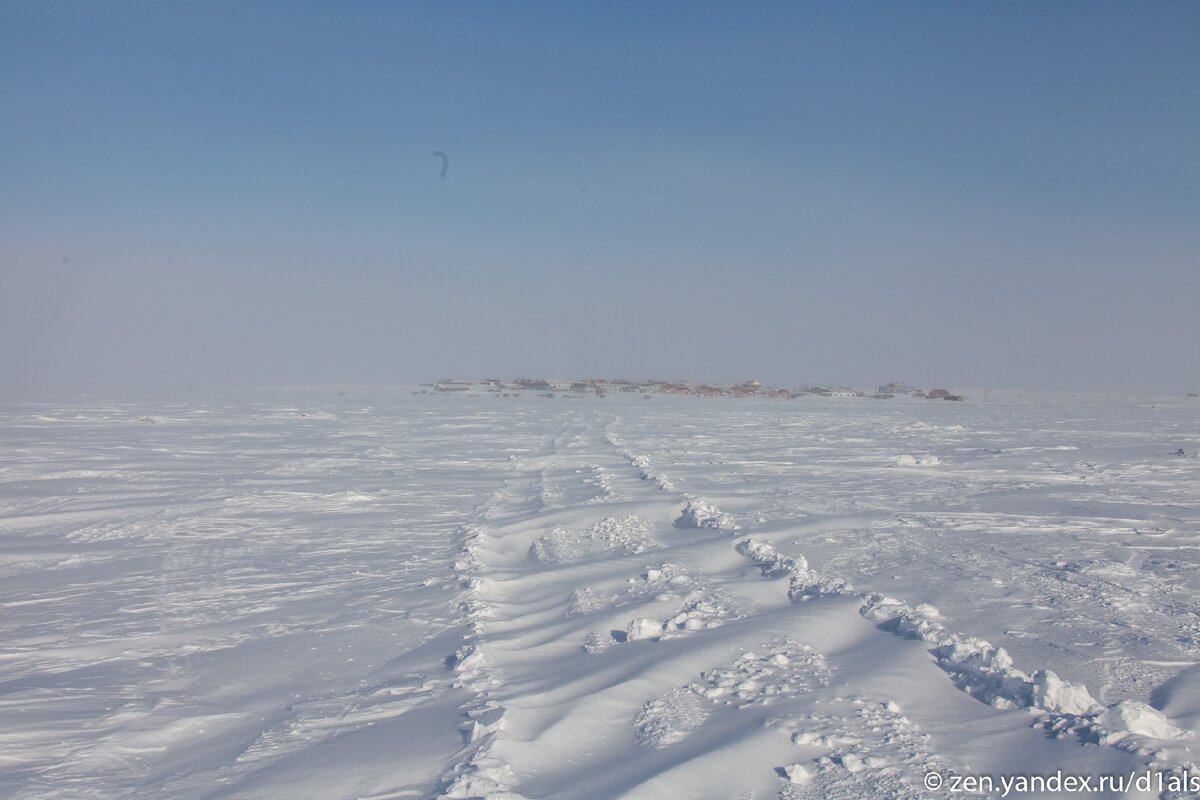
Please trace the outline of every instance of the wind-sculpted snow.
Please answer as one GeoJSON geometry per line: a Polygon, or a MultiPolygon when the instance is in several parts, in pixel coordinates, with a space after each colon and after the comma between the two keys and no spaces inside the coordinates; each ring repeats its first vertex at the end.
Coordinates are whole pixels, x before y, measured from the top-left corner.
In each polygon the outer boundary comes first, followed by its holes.
{"type": "Polygon", "coordinates": [[[684,597],[702,591],[711,585],[703,576],[687,566],[671,562],[665,562],[654,567],[650,567],[636,577],[627,578],[620,591],[600,592],[588,586],[573,590],[570,594],[564,614],[569,617],[590,613],[602,609],[614,609],[635,607],[652,599],[659,602],[681,601],[684,597]]]}
{"type": "Polygon", "coordinates": [[[1034,701],[1034,684],[1030,677],[1012,666],[1012,659],[1003,648],[997,648],[982,639],[950,633],[939,620],[940,614],[936,608],[924,603],[914,609],[901,601],[876,593],[866,597],[860,613],[869,620],[890,625],[897,634],[921,639],[933,645],[933,652],[940,666],[952,675],[957,685],[970,695],[998,708],[1009,709],[1030,707],[1034,701]]]}
{"type": "Polygon", "coordinates": [[[783,800],[865,798],[885,797],[900,800],[919,800],[938,795],[930,792],[924,781],[926,774],[949,771],[947,761],[936,753],[934,741],[893,701],[854,696],[835,698],[826,710],[801,716],[774,720],[772,724],[790,737],[799,752],[811,756],[811,760],[787,765],[782,770],[788,782],[779,795],[783,800]]]}
{"type": "Polygon", "coordinates": [[[789,577],[788,598],[794,602],[801,602],[823,596],[845,594],[853,590],[846,580],[825,577],[809,568],[807,560],[801,555],[790,557],[783,556],[773,545],[748,537],[738,542],[736,550],[760,566],[763,575],[768,578],[789,577]]]}
{"type": "Polygon", "coordinates": [[[1083,685],[1072,684],[1059,678],[1052,670],[1040,670],[1033,677],[1033,684],[1032,706],[1055,715],[1074,715],[1081,716],[1094,714],[1103,710],[1083,685]]]}
{"type": "Polygon", "coordinates": [[[290,716],[278,726],[264,731],[235,759],[237,764],[265,763],[317,746],[340,735],[363,730],[382,721],[401,716],[430,698],[439,690],[438,683],[427,678],[417,678],[413,681],[296,703],[289,706],[290,716]]]}
{"type": "MultiPolygon", "coordinates": [[[[624,608],[639,605],[651,600],[657,603],[671,603],[677,607],[662,618],[638,617],[631,620],[615,635],[618,641],[629,642],[648,639],[658,641],[717,627],[753,615],[754,605],[751,600],[714,585],[712,580],[700,573],[678,564],[668,562],[647,569],[640,577],[629,579],[625,591],[604,601],[597,598],[590,588],[573,592],[568,604],[567,616],[583,613],[581,607],[591,610],[607,607],[624,608]]],[[[590,652],[597,652],[610,644],[597,632],[591,632],[584,648],[590,652]]]]}
{"type": "MultiPolygon", "coordinates": [[[[473,693],[474,699],[464,706],[463,720],[457,725],[465,744],[441,779],[441,798],[498,798],[504,800],[520,800],[521,796],[511,790],[517,779],[511,765],[493,753],[498,741],[504,737],[507,709],[492,699],[491,694],[503,684],[503,678],[487,655],[484,640],[491,620],[499,611],[486,597],[486,577],[480,575],[487,567],[482,555],[491,536],[488,528],[478,522],[468,526],[464,546],[455,566],[467,574],[459,604],[471,626],[470,642],[458,648],[447,660],[455,676],[454,686],[473,693]]],[[[505,512],[515,497],[523,496],[520,478],[511,478],[476,513],[477,518],[492,518],[505,512]]]]}
{"type": "MultiPolygon", "coordinates": [[[[1087,741],[1119,748],[1140,754],[1158,757],[1164,755],[1163,744],[1194,738],[1195,732],[1175,725],[1159,710],[1143,702],[1132,700],[1123,700],[1107,708],[1092,704],[1085,713],[1067,713],[1049,716],[1039,720],[1038,725],[1056,737],[1072,736],[1087,741]]],[[[1191,766],[1189,761],[1163,764],[1168,767],[1191,766]]]]}
{"type": "Polygon", "coordinates": [[[455,596],[455,564],[475,508],[501,485],[505,451],[536,446],[512,421],[491,425],[487,408],[458,412],[329,394],[306,397],[300,409],[247,401],[178,403],[154,407],[99,404],[37,416],[0,411],[6,445],[0,458],[0,565],[20,564],[0,582],[0,654],[7,688],[0,692],[0,796],[29,800],[64,797],[240,797],[429,795],[462,745],[457,681],[471,676],[445,672],[443,646],[487,609],[455,596]]]}
{"type": "Polygon", "coordinates": [[[669,479],[655,469],[650,459],[645,455],[634,453],[627,448],[620,436],[609,430],[606,434],[605,440],[612,447],[624,456],[627,461],[635,468],[642,479],[653,483],[666,492],[674,492],[675,488],[669,479]]]}
{"type": "Polygon", "coordinates": [[[635,514],[621,517],[606,517],[582,531],[566,530],[558,528],[538,539],[531,545],[529,553],[532,559],[547,564],[565,564],[616,552],[630,554],[646,552],[656,546],[648,524],[635,514]]]}
{"type": "MultiPolygon", "coordinates": [[[[931,644],[939,665],[953,676],[956,684],[970,695],[1001,709],[1028,708],[1040,714],[1037,725],[1057,736],[1071,734],[1086,740],[1133,751],[1143,755],[1157,755],[1151,740],[1174,741],[1195,735],[1174,725],[1158,710],[1142,702],[1123,700],[1106,708],[1096,701],[1085,686],[1066,682],[1051,670],[1039,670],[1031,677],[1015,667],[1009,653],[979,638],[950,633],[938,619],[940,615],[933,606],[922,605],[914,609],[899,601],[879,594],[867,596],[861,612],[867,619],[893,625],[896,633],[922,639],[931,644]]],[[[1181,767],[1185,764],[1168,762],[1158,765],[1163,770],[1181,767]]]]}
{"type": "Polygon", "coordinates": [[[1005,650],[979,638],[949,632],[942,623],[938,609],[923,603],[914,609],[901,601],[878,594],[866,596],[861,612],[866,619],[890,625],[897,634],[921,639],[933,645],[933,652],[940,666],[952,675],[957,685],[974,697],[999,708],[1031,708],[1053,715],[1093,715],[1103,711],[1084,686],[1071,684],[1059,678],[1053,671],[1041,670],[1031,677],[1013,666],[1013,660],[1005,650]]]}
{"type": "Polygon", "coordinates": [[[1140,737],[1163,740],[1177,740],[1190,736],[1192,732],[1180,728],[1174,725],[1158,710],[1145,703],[1126,699],[1099,713],[1095,721],[1102,743],[1110,744],[1124,741],[1132,737],[1140,737]]]}
{"type": "Polygon", "coordinates": [[[649,747],[660,748],[682,741],[691,732],[702,726],[711,713],[711,702],[688,687],[672,689],[662,696],[646,702],[639,711],[634,720],[635,735],[638,743],[649,747]]]}
{"type": "Polygon", "coordinates": [[[712,503],[700,498],[689,498],[674,523],[676,527],[697,529],[704,528],[735,530],[737,526],[731,516],[723,512],[712,503]]]}
{"type": "Polygon", "coordinates": [[[810,648],[785,639],[769,643],[761,648],[762,652],[748,651],[729,664],[707,670],[700,676],[700,680],[671,690],[643,704],[633,722],[637,741],[646,746],[660,748],[683,741],[691,732],[700,728],[713,712],[714,706],[730,706],[737,708],[755,705],[767,706],[800,696],[816,687],[827,686],[831,677],[824,659],[810,648]]]}
{"type": "Polygon", "coordinates": [[[598,504],[615,502],[621,500],[621,496],[614,488],[611,473],[598,464],[577,465],[561,458],[542,469],[540,485],[540,502],[544,509],[567,508],[580,504],[598,504]]]}
{"type": "Polygon", "coordinates": [[[562,403],[533,398],[365,394],[352,390],[220,403],[40,405],[0,410],[0,760],[0,796],[20,799],[137,797],[282,799],[294,797],[433,798],[923,798],[925,774],[1122,774],[1144,769],[1194,775],[1200,725],[1200,467],[1193,401],[1010,397],[986,402],[866,401],[589,397],[562,403]]]}
{"type": "Polygon", "coordinates": [[[937,456],[928,454],[920,456],[915,456],[904,454],[897,457],[895,460],[896,465],[901,467],[910,466],[935,466],[939,464],[940,460],[937,456]]]}
{"type": "Polygon", "coordinates": [[[670,492],[675,491],[675,487],[666,476],[655,470],[649,458],[643,455],[630,455],[629,459],[633,466],[637,468],[643,479],[651,481],[656,484],[665,491],[670,492]]]}
{"type": "Polygon", "coordinates": [[[727,623],[750,615],[753,611],[753,605],[751,601],[720,589],[708,591],[696,591],[689,594],[683,607],[664,620],[641,617],[630,621],[625,630],[626,640],[652,639],[657,640],[666,639],[692,632],[715,628],[727,623]]]}
{"type": "Polygon", "coordinates": [[[742,654],[729,665],[708,670],[703,673],[700,682],[692,685],[693,690],[714,701],[740,708],[749,705],[768,705],[800,696],[816,688],[829,686],[832,676],[825,658],[810,647],[787,639],[774,641],[742,654]]]}

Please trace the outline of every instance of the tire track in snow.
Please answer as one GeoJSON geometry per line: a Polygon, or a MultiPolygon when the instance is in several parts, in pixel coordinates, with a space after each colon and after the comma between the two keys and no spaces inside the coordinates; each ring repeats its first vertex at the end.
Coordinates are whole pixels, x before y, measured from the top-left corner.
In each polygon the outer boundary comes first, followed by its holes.
{"type": "MultiPolygon", "coordinates": [[[[625,718],[612,710],[628,706],[632,715],[644,671],[661,672],[662,658],[642,652],[631,658],[594,658],[581,650],[588,622],[617,609],[680,600],[677,631],[681,635],[719,623],[739,598],[724,595],[695,568],[671,563],[662,557],[669,544],[660,537],[672,531],[668,514],[656,515],[653,523],[639,512],[657,505],[646,489],[638,489],[639,475],[625,475],[621,461],[606,452],[600,418],[570,417],[542,455],[514,460],[508,491],[525,501],[513,504],[503,497],[492,498],[471,530],[458,566],[469,576],[462,596],[463,611],[472,619],[472,636],[451,660],[461,685],[474,691],[477,699],[466,713],[495,714],[464,733],[479,739],[468,743],[443,780],[442,796],[614,796],[615,789],[589,793],[574,785],[567,794],[556,778],[581,760],[593,758],[594,736],[605,742],[605,753],[623,736],[636,748],[625,718]],[[563,475],[589,485],[598,473],[609,476],[603,503],[582,492],[561,492],[563,475]],[[620,585],[632,565],[654,556],[657,567],[644,568],[652,579],[620,585]],[[590,732],[586,741],[577,740],[583,730],[590,732]]],[[[633,779],[607,774],[599,782],[612,786],[633,779]]],[[[616,643],[607,633],[603,647],[616,643]]]]}
{"type": "MultiPolygon", "coordinates": [[[[499,752],[510,737],[506,729],[510,708],[495,699],[509,677],[495,664],[494,655],[501,642],[491,635],[490,622],[503,613],[502,603],[489,597],[487,590],[494,580],[496,554],[506,548],[506,527],[577,506],[592,507],[621,500],[602,465],[574,466],[570,457],[587,443],[586,422],[583,431],[571,431],[568,424],[560,434],[543,438],[542,453],[510,457],[511,478],[476,512],[475,519],[466,529],[465,543],[454,568],[466,577],[458,605],[472,628],[468,641],[446,660],[455,675],[455,685],[473,691],[475,700],[466,707],[460,728],[464,739],[463,751],[443,775],[440,798],[487,798],[491,800],[524,800],[518,789],[520,778],[509,760],[499,752]]],[[[532,543],[522,555],[547,567],[574,563],[616,548],[638,553],[654,544],[637,518],[607,516],[582,533],[556,527],[532,543]]]]}
{"type": "Polygon", "coordinates": [[[484,639],[488,630],[488,621],[497,611],[482,595],[481,590],[484,579],[480,574],[486,566],[480,555],[490,535],[486,522],[527,507],[535,489],[540,502],[544,502],[544,494],[534,481],[520,472],[520,458],[510,462],[514,475],[476,511],[475,520],[466,527],[464,545],[455,565],[456,572],[469,576],[464,581],[459,606],[471,628],[469,640],[446,660],[455,675],[454,686],[472,691],[475,699],[463,709],[465,718],[459,726],[465,744],[458,756],[441,777],[441,798],[485,797],[512,800],[521,800],[521,796],[512,790],[517,780],[511,765],[494,753],[497,742],[504,738],[506,708],[491,699],[492,690],[503,682],[487,654],[484,639]]]}
{"type": "MultiPolygon", "coordinates": [[[[769,543],[746,537],[738,541],[734,549],[759,566],[765,579],[789,578],[788,600],[797,604],[825,596],[854,596],[861,602],[859,613],[882,629],[903,637],[920,639],[930,644],[937,664],[961,691],[1000,710],[1029,709],[1038,715],[1034,724],[1056,738],[1072,736],[1082,741],[1109,745],[1148,759],[1148,767],[1169,774],[1193,774],[1200,770],[1181,741],[1194,734],[1173,724],[1164,714],[1146,703],[1127,700],[1106,707],[1095,701],[1084,685],[1066,682],[1049,669],[1035,671],[1032,676],[1016,668],[1008,652],[983,639],[946,630],[939,610],[925,603],[914,608],[897,599],[877,593],[857,593],[845,579],[824,576],[810,568],[804,556],[785,556],[769,543]]],[[[736,537],[738,528],[732,517],[706,499],[684,494],[685,506],[674,524],[678,527],[728,530],[736,537]]],[[[665,492],[676,492],[674,483],[657,473],[649,457],[632,451],[613,429],[621,421],[618,417],[608,428],[605,440],[637,469],[643,479],[654,483],[665,492]]],[[[652,620],[634,620],[628,634],[650,639],[656,635],[652,620]]],[[[806,796],[791,789],[784,796],[806,796]]]]}

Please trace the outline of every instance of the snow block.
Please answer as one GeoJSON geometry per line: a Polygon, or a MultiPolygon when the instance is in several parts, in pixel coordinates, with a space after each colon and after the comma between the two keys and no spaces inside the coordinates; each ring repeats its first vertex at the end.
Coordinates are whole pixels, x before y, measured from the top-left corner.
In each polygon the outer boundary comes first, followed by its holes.
{"type": "Polygon", "coordinates": [[[722,512],[712,503],[699,498],[691,498],[686,503],[680,515],[674,522],[674,527],[682,529],[697,529],[704,528],[733,530],[737,528],[731,516],[722,512]]]}

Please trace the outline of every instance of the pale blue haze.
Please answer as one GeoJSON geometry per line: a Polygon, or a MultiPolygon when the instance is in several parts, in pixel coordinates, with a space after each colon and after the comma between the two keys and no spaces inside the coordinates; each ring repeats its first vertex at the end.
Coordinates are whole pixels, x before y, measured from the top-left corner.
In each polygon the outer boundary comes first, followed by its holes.
{"type": "Polygon", "coordinates": [[[862,385],[896,379],[924,385],[1181,392],[1200,390],[1200,3],[592,3],[3,3],[0,20],[0,393],[21,398],[82,391],[159,392],[242,385],[412,382],[452,375],[626,376],[862,385]]]}

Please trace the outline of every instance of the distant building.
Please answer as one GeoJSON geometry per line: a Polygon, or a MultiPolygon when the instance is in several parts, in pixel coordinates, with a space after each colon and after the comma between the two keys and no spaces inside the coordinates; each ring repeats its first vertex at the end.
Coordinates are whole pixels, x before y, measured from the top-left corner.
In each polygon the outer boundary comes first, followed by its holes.
{"type": "Polygon", "coordinates": [[[926,393],[926,397],[929,399],[944,399],[951,396],[951,393],[947,390],[943,388],[935,388],[926,393]]]}
{"type": "Polygon", "coordinates": [[[887,384],[877,387],[876,395],[890,395],[894,396],[915,394],[919,391],[901,382],[890,382],[887,384]]]}

